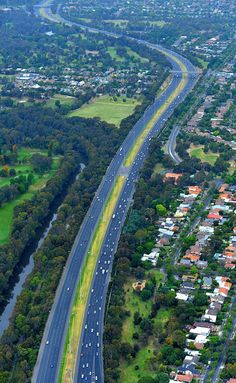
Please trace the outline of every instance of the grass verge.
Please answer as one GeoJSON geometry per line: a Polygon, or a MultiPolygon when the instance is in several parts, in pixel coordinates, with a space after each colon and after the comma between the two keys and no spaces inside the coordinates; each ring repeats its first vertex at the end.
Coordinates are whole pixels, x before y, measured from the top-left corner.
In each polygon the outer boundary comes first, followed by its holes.
{"type": "Polygon", "coordinates": [[[124,176],[118,176],[104,208],[102,216],[99,221],[88,252],[86,258],[78,285],[76,290],[76,294],[72,309],[64,350],[60,372],[59,379],[59,383],[71,383],[71,375],[74,375],[76,364],[78,347],[80,340],[81,333],[86,306],[87,301],[99,253],[101,249],[102,244],[116,205],[124,184],[126,177],[124,176]]]}

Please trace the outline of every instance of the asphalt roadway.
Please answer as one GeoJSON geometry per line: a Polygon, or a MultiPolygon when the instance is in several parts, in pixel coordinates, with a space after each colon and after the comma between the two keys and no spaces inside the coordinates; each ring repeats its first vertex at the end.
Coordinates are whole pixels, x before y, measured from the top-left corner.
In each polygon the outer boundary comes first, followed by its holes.
{"type": "Polygon", "coordinates": [[[167,143],[167,149],[168,153],[171,158],[176,164],[180,164],[182,161],[175,149],[176,145],[176,141],[177,135],[178,135],[180,130],[178,126],[175,126],[172,130],[167,143]]]}
{"type": "MultiPolygon", "coordinates": [[[[182,74],[180,67],[172,57],[166,56],[173,66],[173,79],[167,88],[145,112],[129,133],[114,157],[105,174],[82,224],[65,267],[45,329],[32,379],[32,383],[54,383],[58,381],[61,359],[72,306],[76,289],[80,279],[80,273],[92,239],[106,201],[111,191],[117,176],[122,174],[126,175],[126,180],[111,220],[99,255],[86,309],[80,343],[78,347],[77,362],[75,368],[75,377],[71,372],[71,382],[104,383],[103,372],[102,343],[104,315],[107,290],[111,274],[113,257],[116,250],[121,230],[135,190],[135,184],[138,179],[140,169],[147,155],[151,139],[159,133],[174,110],[184,99],[196,83],[198,75],[196,70],[189,61],[178,54],[162,47],[139,40],[134,40],[138,43],[147,45],[154,49],[161,49],[163,53],[171,54],[185,64],[188,73],[186,85],[176,98],[169,104],[164,112],[156,122],[153,128],[144,141],[132,165],[128,168],[123,166],[124,161],[138,136],[155,113],[178,86],[182,77],[187,75],[187,73],[182,74]]],[[[47,7],[43,10],[52,21],[60,21],[70,26],[78,24],[63,20],[58,14],[54,20],[47,2],[47,7]]],[[[112,33],[104,31],[98,31],[116,37],[121,37],[112,33]]],[[[98,33],[96,29],[86,27],[86,29],[98,33]]]]}

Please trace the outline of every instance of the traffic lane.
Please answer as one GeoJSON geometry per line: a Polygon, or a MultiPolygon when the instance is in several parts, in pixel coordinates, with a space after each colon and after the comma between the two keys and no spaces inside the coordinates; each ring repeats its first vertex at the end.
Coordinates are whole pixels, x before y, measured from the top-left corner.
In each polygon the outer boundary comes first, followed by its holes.
{"type": "MultiPolygon", "coordinates": [[[[109,232],[107,235],[102,249],[101,256],[97,264],[96,273],[88,306],[85,324],[84,326],[82,346],[80,353],[80,363],[78,377],[78,381],[88,381],[91,379],[93,358],[96,357],[99,361],[98,366],[101,371],[101,355],[102,333],[103,312],[105,303],[105,299],[104,299],[112,266],[111,259],[115,249],[115,244],[119,235],[118,231],[120,227],[119,224],[123,218],[124,211],[119,207],[122,203],[123,195],[117,208],[116,218],[112,219],[109,232]]],[[[95,374],[100,382],[99,375],[96,369],[95,374]]],[[[124,193],[124,197],[127,194],[124,188],[124,193]]],[[[130,187],[129,183],[127,187],[130,187]]]]}
{"type": "Polygon", "coordinates": [[[138,125],[141,127],[142,127],[142,124],[138,125]]]}
{"type": "MultiPolygon", "coordinates": [[[[56,352],[53,353],[55,358],[51,361],[49,356],[52,355],[52,347],[56,351],[57,347],[57,343],[60,343],[60,335],[57,339],[58,341],[55,345],[55,342],[50,343],[54,333],[54,329],[62,327],[62,322],[65,321],[65,314],[62,318],[57,311],[60,310],[64,314],[67,310],[70,303],[68,300],[67,294],[63,293],[56,310],[56,322],[54,321],[49,332],[48,337],[49,344],[45,352],[45,358],[49,363],[52,367],[56,361],[56,352]]],[[[91,216],[92,222],[88,220],[86,225],[84,227],[84,232],[81,233],[82,241],[83,242],[79,241],[77,245],[77,249],[75,250],[74,261],[80,260],[84,253],[83,247],[84,248],[83,244],[88,242],[90,237],[89,233],[93,230],[93,226],[95,227],[96,222],[94,222],[94,218],[98,218],[102,208],[102,202],[97,200],[90,212],[91,216]]],[[[73,285],[77,274],[74,268],[74,262],[72,262],[70,266],[69,272],[67,277],[64,283],[64,291],[66,286],[67,286],[73,289],[73,285]]],[[[103,188],[97,198],[104,199],[104,189],[103,188]]],[[[111,168],[111,177],[108,181],[111,183],[114,177],[114,172],[111,168]]],[[[108,186],[105,194],[109,193],[110,190],[110,186],[108,186]]],[[[40,381],[42,381],[42,377],[40,377],[40,381]]],[[[105,182],[105,186],[107,185],[105,182]]]]}
{"type": "MultiPolygon", "coordinates": [[[[95,372],[95,376],[99,382],[100,380],[101,382],[102,360],[101,346],[102,342],[102,334],[101,323],[103,323],[103,313],[105,306],[105,299],[102,300],[103,305],[101,307],[101,303],[96,304],[98,299],[105,297],[107,290],[109,274],[112,266],[110,262],[109,267],[107,263],[107,258],[110,260],[113,253],[113,249],[114,243],[118,241],[119,235],[116,228],[119,226],[119,220],[122,219],[123,211],[121,210],[117,212],[117,221],[115,218],[112,223],[110,231],[111,231],[112,237],[108,237],[106,242],[104,246],[105,249],[109,248],[108,253],[106,249],[106,258],[104,258],[104,249],[101,259],[100,267],[97,268],[98,276],[97,276],[93,286],[94,286],[93,290],[96,291],[97,286],[100,292],[96,295],[93,295],[89,307],[94,306],[97,313],[98,311],[100,315],[95,318],[90,316],[91,319],[86,322],[86,326],[85,333],[83,339],[83,348],[78,377],[78,380],[83,379],[82,381],[90,381],[91,375],[91,370],[93,357],[98,358],[98,363],[95,372]],[[95,334],[94,328],[97,324],[96,330],[99,328],[98,332],[96,331],[96,335],[99,334],[99,342],[95,336],[91,337],[91,332],[95,334]],[[99,289],[102,285],[103,292],[99,289]],[[106,273],[102,273],[102,270],[106,270],[106,273]],[[87,373],[85,372],[87,367],[87,373]],[[98,343],[100,346],[98,348],[98,343]]],[[[124,197],[126,193],[124,189],[124,197]]],[[[128,184],[127,187],[131,187],[128,184]]],[[[94,313],[92,310],[92,315],[94,313]]]]}
{"type": "MultiPolygon", "coordinates": [[[[41,382],[48,378],[48,373],[50,377],[56,374],[51,369],[58,364],[59,353],[60,345],[63,339],[64,334],[63,330],[63,323],[66,323],[67,315],[66,315],[71,305],[71,298],[69,299],[67,293],[63,293],[59,300],[59,304],[55,310],[55,319],[52,323],[48,335],[48,341],[51,347],[47,347],[44,353],[42,363],[49,366],[50,364],[50,370],[45,373],[45,368],[42,372],[39,382],[41,382]],[[57,338],[54,337],[55,329],[57,329],[57,338]],[[54,339],[53,342],[50,340],[54,339]]],[[[75,271],[74,262],[78,263],[76,266],[80,268],[82,262],[77,262],[83,258],[84,251],[82,248],[83,243],[88,242],[90,237],[88,233],[93,231],[96,225],[96,222],[99,216],[105,196],[109,193],[110,188],[105,181],[100,192],[96,198],[100,200],[92,206],[91,212],[92,222],[90,219],[84,227],[84,233],[81,234],[83,241],[78,243],[74,261],[72,262],[66,279],[64,283],[64,291],[69,287],[73,291],[76,282],[77,272],[75,271]]],[[[118,168],[123,159],[121,157],[116,167],[115,163],[109,168],[106,177],[109,177],[108,182],[112,183],[116,168],[118,168]]],[[[127,146],[123,146],[125,151],[130,149],[131,142],[129,140],[127,146]]],[[[147,112],[152,114],[152,109],[147,112]]],[[[158,105],[161,101],[163,100],[158,100],[158,105]]],[[[119,158],[122,154],[118,154],[119,158]]],[[[141,129],[142,125],[140,125],[141,129]]]]}
{"type": "MultiPolygon", "coordinates": [[[[122,208],[122,205],[125,201],[127,205],[129,200],[132,195],[133,185],[137,178],[140,167],[141,167],[146,154],[141,152],[138,157],[131,174],[128,179],[117,205],[118,205],[115,212],[116,216],[112,219],[110,229],[107,235],[96,270],[96,277],[95,277],[92,289],[92,293],[88,307],[88,313],[85,325],[85,328],[82,339],[82,356],[80,362],[78,377],[78,381],[81,379],[88,382],[91,377],[91,365],[93,357],[93,353],[97,346],[97,339],[94,339],[94,336],[91,336],[91,332],[94,333],[94,328],[98,328],[99,323],[103,322],[103,317],[100,313],[100,318],[92,316],[95,312],[98,313],[101,308],[101,304],[98,300],[106,296],[106,291],[108,284],[106,282],[107,278],[106,274],[110,275],[112,264],[111,259],[116,249],[115,243],[117,244],[120,234],[120,225],[123,220],[124,222],[126,210],[122,208]],[[95,307],[95,311],[91,313],[91,307],[95,307]],[[104,291],[101,293],[101,286],[104,291]],[[98,294],[93,292],[98,291],[98,294]],[[87,373],[85,372],[87,367],[87,373]]],[[[99,344],[102,342],[102,331],[98,331],[100,338],[99,344]]],[[[96,376],[100,382],[102,378],[96,370],[96,376]]],[[[99,349],[99,357],[102,358],[101,352],[99,349]]]]}
{"type": "MultiPolygon", "coordinates": [[[[142,165],[147,151],[148,151],[149,141],[145,140],[141,153],[139,153],[132,169],[131,176],[130,178],[133,178],[133,183],[137,179],[139,170],[142,165]]],[[[93,354],[90,350],[85,365],[85,360],[83,361],[82,368],[82,370],[80,365],[79,367],[78,379],[83,379],[87,382],[92,373],[91,366],[93,354]],[[86,373],[86,371],[82,371],[84,367],[83,366],[87,366],[89,377],[86,373]]],[[[93,339],[89,331],[93,331],[99,321],[96,321],[92,319],[88,321],[86,334],[83,334],[83,344],[85,348],[89,346],[96,349],[96,344],[93,344],[93,339]]],[[[119,234],[116,227],[119,227],[121,221],[123,217],[119,217],[118,214],[122,211],[116,210],[117,219],[112,220],[113,228],[111,227],[109,231],[110,237],[113,233],[113,241],[112,246],[114,246],[114,242],[118,242],[119,234]]],[[[122,197],[126,197],[128,202],[128,196],[127,192],[126,187],[131,190],[132,186],[128,178],[125,186],[124,191],[121,196],[121,200],[125,198],[122,197]]],[[[106,286],[99,277],[95,279],[92,290],[93,291],[99,286],[103,285],[104,291],[106,286]]],[[[98,311],[101,306],[96,305],[98,298],[95,294],[90,300],[89,306],[94,306],[98,311]]],[[[101,257],[98,266],[100,270],[104,271],[105,263],[101,265],[101,257]]],[[[114,252],[113,248],[110,248],[110,258],[114,252]]],[[[102,343],[102,332],[100,336],[100,340],[102,343]]],[[[101,352],[99,352],[100,360],[102,357],[101,352]]],[[[100,379],[99,375],[96,371],[96,376],[100,379]]],[[[96,273],[100,271],[97,268],[96,273]]],[[[106,272],[110,271],[107,268],[106,272]]],[[[159,125],[159,129],[161,124],[156,124],[159,125]]],[[[183,91],[183,97],[185,94],[183,91]]],[[[103,293],[105,297],[105,292],[103,292],[103,293]]]]}
{"type": "MultiPolygon", "coordinates": [[[[82,260],[82,258],[84,251],[82,248],[78,247],[75,253],[73,262],[71,263],[70,268],[64,283],[64,290],[60,296],[57,306],[55,310],[55,316],[49,331],[48,336],[47,342],[49,342],[45,350],[42,363],[43,363],[45,367],[47,365],[54,369],[54,365],[58,363],[58,353],[60,344],[62,339],[63,333],[62,329],[66,320],[67,313],[70,306],[71,299],[68,299],[68,295],[72,295],[67,291],[68,286],[72,289],[75,284],[76,284],[78,272],[75,267],[75,261],[79,267],[78,261],[82,260]],[[55,338],[55,331],[58,334],[55,338]],[[48,363],[44,364],[44,361],[48,363]]],[[[41,379],[46,379],[48,382],[48,378],[55,374],[50,368],[50,373],[44,369],[39,377],[39,382],[44,381],[41,379]]],[[[91,223],[88,221],[87,225],[84,226],[85,233],[82,233],[83,241],[87,231],[88,234],[88,228],[91,223]]],[[[86,238],[89,240],[89,234],[86,238]]],[[[101,210],[99,207],[99,213],[101,210]]],[[[81,244],[79,242],[78,246],[81,244]]]]}

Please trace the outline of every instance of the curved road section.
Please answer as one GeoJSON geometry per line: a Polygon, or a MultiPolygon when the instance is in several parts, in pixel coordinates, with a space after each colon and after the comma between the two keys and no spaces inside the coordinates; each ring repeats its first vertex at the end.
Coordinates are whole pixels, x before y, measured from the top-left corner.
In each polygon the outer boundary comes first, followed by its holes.
{"type": "MultiPolygon", "coordinates": [[[[111,192],[117,177],[121,175],[125,176],[125,181],[119,196],[111,219],[107,228],[94,273],[83,321],[83,325],[77,352],[75,356],[75,365],[73,370],[69,371],[71,382],[88,383],[104,383],[103,370],[102,347],[103,326],[106,296],[112,268],[112,262],[117,246],[123,224],[134,193],[135,185],[138,178],[140,169],[148,152],[151,139],[159,133],[175,108],[181,103],[196,83],[198,74],[194,66],[185,58],[163,47],[140,40],[127,37],[139,44],[144,44],[163,53],[171,63],[173,68],[173,80],[166,89],[145,112],[143,116],[135,125],[129,133],[110,164],[105,174],[82,224],[65,267],[45,329],[32,379],[32,383],[53,383],[58,382],[60,368],[71,311],[77,286],[80,282],[81,273],[86,256],[106,202],[111,192]],[[127,158],[139,139],[139,144],[131,161],[127,163],[127,158]],[[150,129],[144,134],[146,128],[149,123],[150,129]],[[181,82],[185,79],[184,86],[180,87],[181,82]]],[[[50,8],[51,0],[47,0],[35,7],[36,14],[53,22],[60,22],[69,26],[75,25],[95,33],[102,33],[115,37],[122,37],[113,33],[86,27],[63,19],[59,14],[53,15],[50,8]]]]}
{"type": "Polygon", "coordinates": [[[182,161],[177,152],[176,151],[176,139],[179,133],[180,129],[178,126],[176,126],[172,129],[167,145],[167,149],[168,153],[171,158],[176,164],[180,164],[182,161]]]}

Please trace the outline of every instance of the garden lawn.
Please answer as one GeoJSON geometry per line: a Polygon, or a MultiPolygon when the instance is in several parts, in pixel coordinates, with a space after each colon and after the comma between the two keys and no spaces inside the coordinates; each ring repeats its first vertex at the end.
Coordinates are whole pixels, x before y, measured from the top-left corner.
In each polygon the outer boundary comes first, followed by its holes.
{"type": "MultiPolygon", "coordinates": [[[[30,157],[31,159],[32,155],[37,153],[43,155],[47,155],[47,151],[45,150],[40,150],[23,147],[18,150],[17,157],[19,164],[13,165],[9,165],[9,169],[14,169],[16,172],[16,176],[22,175],[26,176],[30,173],[34,174],[34,180],[33,182],[35,183],[40,179],[48,176],[46,174],[40,175],[39,175],[33,172],[33,170],[32,166],[30,162],[30,157]]],[[[12,180],[15,176],[11,177],[0,177],[0,187],[10,184],[11,178],[12,180]]],[[[58,168],[59,164],[60,157],[59,157],[54,156],[53,159],[52,167],[51,172],[56,169],[58,168]]],[[[0,166],[0,171],[3,167],[4,166],[0,166]]]]}
{"type": "MultiPolygon", "coordinates": [[[[122,330],[122,342],[133,344],[135,343],[133,336],[134,332],[140,333],[139,325],[135,326],[133,322],[133,317],[135,312],[138,311],[142,317],[147,317],[150,315],[153,301],[150,299],[146,301],[142,300],[138,293],[134,292],[132,285],[135,279],[130,277],[124,287],[125,293],[125,309],[130,312],[130,316],[125,319],[122,330]]],[[[127,362],[124,358],[120,366],[121,376],[119,382],[122,383],[136,383],[141,377],[148,376],[154,377],[156,373],[150,371],[149,363],[149,359],[153,357],[153,340],[150,336],[148,345],[142,348],[136,355],[134,359],[129,359],[127,362]]],[[[157,289],[164,277],[163,273],[157,269],[153,269],[146,272],[145,279],[147,280],[154,276],[155,276],[157,287],[157,289]]],[[[166,310],[159,310],[159,311],[156,317],[156,323],[164,323],[169,319],[170,311],[166,310]]]]}
{"type": "Polygon", "coordinates": [[[122,102],[124,97],[118,97],[116,102],[112,97],[106,96],[102,96],[94,99],[88,104],[86,104],[80,108],[73,111],[68,114],[68,117],[77,117],[92,118],[97,117],[104,121],[115,125],[119,127],[122,120],[128,116],[133,113],[134,109],[139,103],[136,99],[130,99],[126,98],[126,102],[122,102]]]}
{"type": "Polygon", "coordinates": [[[204,153],[203,149],[204,147],[200,145],[196,146],[191,145],[190,149],[188,151],[191,157],[194,157],[199,159],[203,162],[206,162],[210,164],[210,165],[214,165],[216,161],[216,160],[219,156],[219,154],[218,153],[214,153],[210,151],[208,153],[204,153]]]}

